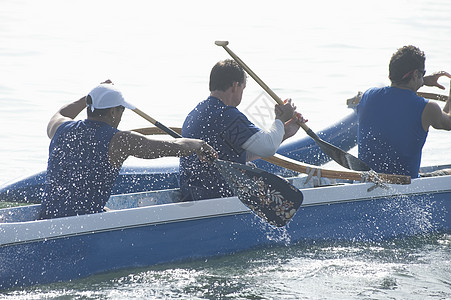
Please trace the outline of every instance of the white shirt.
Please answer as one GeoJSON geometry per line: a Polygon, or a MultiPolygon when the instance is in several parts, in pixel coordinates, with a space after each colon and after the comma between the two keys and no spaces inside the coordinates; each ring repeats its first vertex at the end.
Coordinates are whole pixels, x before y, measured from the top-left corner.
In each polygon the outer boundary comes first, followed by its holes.
{"type": "Polygon", "coordinates": [[[242,145],[243,149],[247,150],[247,161],[251,161],[260,157],[268,157],[274,155],[279,147],[283,139],[285,133],[283,121],[276,119],[273,123],[269,130],[261,130],[253,135],[242,145]]]}

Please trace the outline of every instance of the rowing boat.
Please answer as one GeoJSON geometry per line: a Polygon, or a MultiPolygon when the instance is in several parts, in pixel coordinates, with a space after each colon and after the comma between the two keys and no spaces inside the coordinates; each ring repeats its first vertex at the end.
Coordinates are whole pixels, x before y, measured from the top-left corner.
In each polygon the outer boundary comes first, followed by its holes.
{"type": "MultiPolygon", "coordinates": [[[[284,167],[308,174],[302,178],[293,172],[265,161],[257,161],[257,167],[286,177],[302,194],[302,205],[288,224],[280,228],[272,226],[258,216],[237,197],[181,202],[178,187],[178,160],[158,160],[145,167],[123,167],[107,205],[109,212],[45,220],[37,220],[40,204],[0,209],[0,290],[4,289],[78,279],[103,272],[220,256],[259,247],[326,241],[378,241],[398,237],[451,231],[451,176],[446,176],[415,179],[409,184],[390,184],[353,181],[359,179],[360,173],[354,171],[352,181],[341,172],[338,180],[318,177],[320,169],[314,169],[314,165],[320,165],[329,160],[309,137],[282,144],[279,153],[294,160],[284,160],[284,167]],[[296,165],[298,159],[311,164],[312,172],[299,171],[296,165]]],[[[45,176],[45,171],[0,187],[0,200],[34,203],[40,203],[45,176]]],[[[346,151],[355,146],[357,128],[355,112],[318,134],[346,151]]],[[[436,166],[422,171],[428,171],[451,166],[436,166]]]]}
{"type": "MultiPolygon", "coordinates": [[[[305,243],[327,241],[377,241],[407,236],[451,231],[451,176],[414,179],[410,185],[400,185],[331,181],[323,182],[321,186],[304,181],[309,177],[293,177],[288,179],[303,193],[303,203],[287,226],[280,228],[272,227],[254,214],[236,197],[186,202],[179,202],[180,194],[178,189],[170,189],[114,195],[106,205],[113,210],[102,213],[45,220],[36,220],[40,204],[0,209],[0,289],[15,288],[25,286],[78,279],[92,275],[122,269],[144,267],[167,263],[209,258],[272,245],[290,245],[301,242],[305,243]]],[[[439,167],[432,167],[425,171],[430,171],[439,167]]]]}

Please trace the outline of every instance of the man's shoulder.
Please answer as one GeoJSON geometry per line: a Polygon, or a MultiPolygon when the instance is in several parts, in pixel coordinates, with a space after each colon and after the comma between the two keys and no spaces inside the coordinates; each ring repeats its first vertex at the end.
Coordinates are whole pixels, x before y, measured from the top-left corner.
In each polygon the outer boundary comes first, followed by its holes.
{"type": "Polygon", "coordinates": [[[382,93],[389,93],[391,88],[392,87],[386,86],[382,87],[373,87],[368,89],[364,92],[363,96],[367,96],[382,93]]]}
{"type": "Polygon", "coordinates": [[[231,106],[227,106],[222,110],[222,114],[225,116],[245,116],[238,108],[231,106]]]}
{"type": "Polygon", "coordinates": [[[438,104],[433,101],[428,101],[425,105],[424,110],[424,112],[423,116],[431,119],[430,122],[432,119],[436,119],[440,117],[441,117],[442,113],[443,113],[441,108],[438,104]]]}
{"type": "Polygon", "coordinates": [[[48,132],[53,132],[52,139],[55,135],[59,135],[62,132],[68,130],[75,125],[75,124],[80,121],[68,120],[61,119],[59,123],[57,122],[56,122],[52,124],[49,123],[48,132]],[[53,125],[53,129],[52,127],[53,125]]]}
{"type": "Polygon", "coordinates": [[[389,86],[384,86],[386,87],[377,87],[371,88],[366,91],[365,92],[362,97],[362,100],[367,98],[374,99],[374,98],[381,99],[391,99],[391,98],[400,100],[404,99],[419,98],[424,99],[416,95],[415,91],[408,89],[401,88],[389,86]]]}
{"type": "Polygon", "coordinates": [[[218,119],[233,118],[242,117],[245,115],[239,111],[236,107],[224,105],[221,101],[211,101],[210,98],[199,103],[187,116],[186,120],[198,122],[204,121],[213,122],[217,121],[218,119]]]}

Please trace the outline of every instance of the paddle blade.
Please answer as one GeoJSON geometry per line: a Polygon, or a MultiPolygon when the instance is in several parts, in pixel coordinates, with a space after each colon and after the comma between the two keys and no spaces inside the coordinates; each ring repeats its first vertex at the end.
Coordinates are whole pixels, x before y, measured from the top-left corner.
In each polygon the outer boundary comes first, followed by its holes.
{"type": "Polygon", "coordinates": [[[338,148],[333,145],[322,140],[320,141],[316,141],[321,150],[340,165],[350,170],[359,171],[369,171],[372,169],[368,165],[361,160],[354,156],[338,148]]]}
{"type": "Polygon", "coordinates": [[[344,167],[351,170],[358,171],[369,171],[372,169],[368,165],[361,160],[337,147],[333,145],[322,140],[318,140],[320,141],[316,141],[322,151],[330,157],[339,164],[344,167]]]}
{"type": "Polygon", "coordinates": [[[342,166],[348,169],[356,171],[370,171],[371,169],[366,163],[356,157],[333,145],[323,140],[316,135],[311,129],[307,127],[306,133],[311,137],[312,137],[317,144],[324,153],[330,157],[336,162],[342,166]]]}
{"type": "Polygon", "coordinates": [[[284,179],[280,177],[257,168],[232,162],[220,160],[216,159],[215,164],[224,178],[233,189],[240,200],[255,213],[272,225],[279,227],[285,226],[294,215],[302,203],[303,199],[303,195],[301,191],[297,189],[284,179]]]}

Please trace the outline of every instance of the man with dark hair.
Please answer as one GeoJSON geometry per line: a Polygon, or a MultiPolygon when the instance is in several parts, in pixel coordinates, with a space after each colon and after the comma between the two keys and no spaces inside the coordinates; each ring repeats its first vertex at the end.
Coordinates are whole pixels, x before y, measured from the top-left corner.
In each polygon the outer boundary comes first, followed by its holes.
{"type": "Polygon", "coordinates": [[[40,218],[44,219],[102,212],[110,194],[123,162],[130,156],[147,159],[169,156],[184,156],[196,153],[202,161],[217,156],[216,151],[203,141],[191,139],[179,139],[167,141],[150,139],[140,134],[128,131],[121,131],[117,129],[125,108],[136,109],[131,103],[126,102],[121,92],[109,80],[90,91],[88,95],[59,109],[52,117],[47,128],[48,135],[51,139],[44,195],[41,202],[40,218]],[[88,116],[86,120],[74,121],[75,117],[86,107],[88,116]]]}
{"type": "Polygon", "coordinates": [[[429,86],[434,86],[444,89],[437,81],[441,76],[451,77],[447,72],[439,72],[425,77],[425,55],[420,49],[414,46],[404,46],[396,51],[391,58],[389,66],[389,75],[391,86],[370,89],[365,92],[357,108],[357,112],[359,120],[358,143],[359,158],[377,172],[404,175],[408,175],[414,178],[419,177],[419,171],[422,150],[430,126],[436,129],[451,130],[451,115],[449,109],[449,97],[442,111],[437,103],[417,96],[416,91],[424,85],[429,86]]]}
{"type": "MultiPolygon", "coordinates": [[[[275,105],[275,120],[271,127],[268,131],[261,130],[248,120],[236,107],[241,103],[243,91],[246,86],[246,75],[241,66],[233,60],[225,60],[217,63],[211,70],[209,83],[210,95],[206,100],[201,102],[189,113],[182,127],[182,136],[192,138],[198,138],[204,140],[217,150],[220,159],[236,162],[244,164],[248,161],[263,157],[271,156],[276,152],[282,141],[294,135],[299,129],[298,121],[304,122],[301,115],[295,112],[296,107],[291,103],[291,99],[285,101],[284,105],[275,105]]],[[[202,199],[233,196],[233,192],[221,176],[214,166],[202,162],[193,155],[180,159],[180,187],[185,200],[198,200],[202,199]]]]}
{"type": "Polygon", "coordinates": [[[389,77],[392,83],[396,85],[403,85],[408,84],[415,70],[422,70],[424,77],[425,56],[424,52],[418,48],[413,46],[404,46],[397,51],[393,54],[389,64],[389,77]]]}

